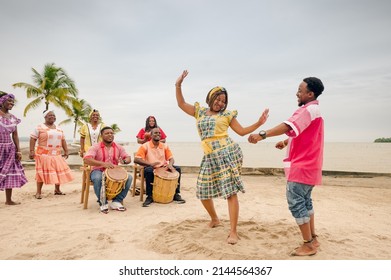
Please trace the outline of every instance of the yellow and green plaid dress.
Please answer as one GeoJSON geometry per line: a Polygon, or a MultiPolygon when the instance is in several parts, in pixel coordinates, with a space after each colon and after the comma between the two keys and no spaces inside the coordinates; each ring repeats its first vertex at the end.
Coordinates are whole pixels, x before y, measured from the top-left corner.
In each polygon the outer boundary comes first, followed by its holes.
{"type": "Polygon", "coordinates": [[[239,191],[244,192],[244,186],[240,176],[243,159],[243,155],[240,146],[231,139],[228,135],[228,129],[232,118],[237,117],[237,111],[230,111],[226,110],[215,115],[211,116],[206,115],[207,108],[201,107],[197,101],[195,104],[195,115],[198,132],[202,141],[201,143],[204,151],[204,155],[201,162],[199,175],[197,181],[197,199],[204,200],[219,197],[228,198],[232,195],[238,193],[239,191]]]}

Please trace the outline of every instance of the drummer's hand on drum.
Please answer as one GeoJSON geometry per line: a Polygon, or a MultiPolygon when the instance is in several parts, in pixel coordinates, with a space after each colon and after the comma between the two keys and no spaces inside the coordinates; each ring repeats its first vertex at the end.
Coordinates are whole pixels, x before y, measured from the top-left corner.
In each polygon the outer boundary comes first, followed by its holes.
{"type": "Polygon", "coordinates": [[[169,164],[166,166],[167,170],[168,170],[172,172],[176,171],[174,167],[171,165],[169,164]]]}
{"type": "Polygon", "coordinates": [[[104,162],[103,167],[108,168],[110,168],[111,169],[116,167],[117,166],[110,162],[104,162]]]}

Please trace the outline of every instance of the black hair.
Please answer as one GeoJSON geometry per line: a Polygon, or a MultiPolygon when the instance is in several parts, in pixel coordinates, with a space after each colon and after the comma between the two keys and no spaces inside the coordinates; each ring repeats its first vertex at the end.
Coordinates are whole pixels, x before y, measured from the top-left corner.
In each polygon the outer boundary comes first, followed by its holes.
{"type": "Polygon", "coordinates": [[[320,95],[321,95],[324,89],[324,86],[321,80],[315,77],[308,77],[302,80],[306,83],[307,83],[307,88],[308,90],[313,92],[316,98],[320,95]]]}
{"type": "Polygon", "coordinates": [[[146,132],[150,131],[151,129],[156,128],[158,127],[156,118],[153,116],[148,116],[146,120],[145,129],[146,132]],[[152,128],[149,124],[149,119],[152,118],[155,120],[155,126],[153,127],[152,128]]]}
{"type": "Polygon", "coordinates": [[[108,129],[114,130],[113,129],[113,128],[109,126],[106,126],[102,128],[100,132],[102,135],[104,131],[108,129]]]}

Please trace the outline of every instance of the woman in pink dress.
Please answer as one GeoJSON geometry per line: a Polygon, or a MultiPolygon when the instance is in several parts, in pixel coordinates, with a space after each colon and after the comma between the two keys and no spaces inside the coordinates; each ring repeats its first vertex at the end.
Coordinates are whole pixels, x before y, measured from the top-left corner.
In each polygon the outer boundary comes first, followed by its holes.
{"type": "Polygon", "coordinates": [[[16,205],[21,203],[12,201],[12,189],[22,187],[27,181],[21,162],[22,155],[20,151],[18,134],[17,129],[17,125],[22,121],[8,112],[14,107],[14,95],[1,93],[0,96],[0,189],[1,191],[5,190],[6,198],[5,205],[16,205]]]}
{"type": "Polygon", "coordinates": [[[74,178],[72,173],[68,165],[65,160],[68,158],[68,149],[64,134],[61,128],[60,128],[55,125],[56,117],[54,111],[46,111],[44,114],[45,122],[37,126],[30,136],[30,153],[29,155],[30,159],[35,158],[36,168],[36,173],[37,191],[35,196],[38,200],[42,198],[42,188],[43,184],[54,184],[55,186],[54,195],[65,195],[60,189],[60,185],[72,181],[74,178]],[[38,144],[35,151],[35,145],[38,140],[38,144]],[[64,154],[61,153],[63,148],[64,154]]]}

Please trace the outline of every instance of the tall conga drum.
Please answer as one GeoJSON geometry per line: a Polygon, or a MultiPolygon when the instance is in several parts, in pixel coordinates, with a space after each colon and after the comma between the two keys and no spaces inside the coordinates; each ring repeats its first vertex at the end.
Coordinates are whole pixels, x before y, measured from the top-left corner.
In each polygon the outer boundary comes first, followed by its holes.
{"type": "Polygon", "coordinates": [[[128,174],[126,170],[123,168],[119,166],[118,166],[114,168],[108,168],[105,170],[105,174],[106,180],[105,178],[106,188],[106,197],[108,200],[112,200],[114,198],[125,188],[125,184],[128,178],[128,174]]]}
{"type": "Polygon", "coordinates": [[[176,189],[178,185],[179,173],[176,171],[172,172],[164,167],[154,169],[154,179],[152,197],[154,202],[161,203],[168,203],[172,202],[175,194],[176,189]]]}

